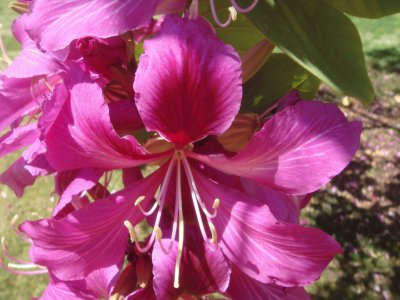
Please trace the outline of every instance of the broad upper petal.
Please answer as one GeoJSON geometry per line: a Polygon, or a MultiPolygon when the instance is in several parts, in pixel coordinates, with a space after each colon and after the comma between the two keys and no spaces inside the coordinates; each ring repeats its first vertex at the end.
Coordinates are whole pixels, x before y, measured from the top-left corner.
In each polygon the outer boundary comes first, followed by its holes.
{"type": "Polygon", "coordinates": [[[82,279],[94,270],[120,264],[123,260],[128,241],[128,231],[124,226],[124,220],[128,220],[134,225],[143,219],[143,215],[134,205],[134,200],[141,196],[145,196],[145,203],[151,199],[165,174],[165,168],[161,168],[153,174],[132,186],[108,197],[97,201],[74,212],[61,219],[45,219],[37,221],[27,221],[20,226],[21,231],[27,234],[34,241],[30,255],[33,261],[38,264],[45,266],[61,280],[71,280],[82,279]]]}
{"type": "Polygon", "coordinates": [[[337,242],[321,230],[277,221],[266,205],[235,190],[227,188],[206,178],[196,171],[194,176],[203,200],[211,206],[215,198],[221,199],[217,217],[213,219],[219,238],[219,244],[225,255],[243,272],[254,279],[264,283],[274,283],[284,286],[306,285],[318,279],[321,273],[335,255],[341,252],[341,248],[337,242]]]}
{"type": "Polygon", "coordinates": [[[70,170],[77,168],[92,168],[113,169],[137,166],[152,160],[163,156],[163,154],[149,155],[144,151],[135,139],[131,136],[120,138],[114,130],[110,120],[109,109],[103,98],[101,88],[94,82],[80,74],[72,74],[71,77],[74,81],[70,93],[70,99],[66,101],[52,126],[48,131],[45,137],[45,141],[47,146],[47,157],[54,168],[58,171],[70,170]]]}
{"type": "Polygon", "coordinates": [[[348,122],[336,104],[326,104],[316,101],[303,101],[287,108],[266,122],[261,130],[255,134],[246,147],[234,157],[228,158],[221,156],[202,156],[193,153],[189,155],[211,166],[227,173],[251,179],[268,186],[294,195],[303,195],[317,190],[327,183],[347,166],[359,147],[361,128],[361,123],[357,121],[348,122]]]}
{"type": "Polygon", "coordinates": [[[156,9],[157,0],[92,0],[88,1],[72,0],[66,2],[62,0],[36,0],[34,4],[26,26],[27,30],[32,38],[44,49],[53,51],[62,49],[68,46],[70,42],[81,37],[92,36],[103,38],[115,36],[136,28],[146,23],[153,15],[156,9]]]}
{"type": "Polygon", "coordinates": [[[226,130],[230,125],[238,111],[242,95],[240,58],[233,48],[219,40],[211,27],[207,22],[200,18],[195,21],[171,16],[166,18],[159,34],[150,40],[145,41],[145,52],[140,58],[139,64],[134,84],[136,103],[144,124],[149,131],[156,131],[169,141],[182,146],[211,134],[219,134],[226,130]]]}

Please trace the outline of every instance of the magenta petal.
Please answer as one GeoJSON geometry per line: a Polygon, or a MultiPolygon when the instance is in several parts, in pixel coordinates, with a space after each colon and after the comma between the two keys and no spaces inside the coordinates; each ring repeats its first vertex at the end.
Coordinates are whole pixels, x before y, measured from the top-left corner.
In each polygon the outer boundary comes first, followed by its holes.
{"type": "Polygon", "coordinates": [[[258,184],[253,181],[243,179],[242,184],[246,192],[246,193],[260,201],[261,203],[265,203],[269,208],[274,217],[279,221],[296,224],[299,222],[300,204],[299,198],[303,199],[303,198],[282,193],[282,192],[274,190],[262,185],[258,184]]]}
{"type": "Polygon", "coordinates": [[[59,72],[62,68],[60,62],[50,54],[40,51],[25,31],[25,25],[28,15],[22,15],[13,23],[13,32],[21,44],[22,46],[22,50],[14,60],[10,66],[4,71],[4,75],[10,78],[26,78],[40,75],[53,74],[59,72]]]}
{"type": "Polygon", "coordinates": [[[75,80],[83,80],[73,85],[70,92],[70,101],[66,101],[58,117],[45,137],[45,141],[48,149],[47,156],[53,167],[59,171],[69,170],[77,168],[93,168],[112,169],[137,166],[159,157],[163,157],[163,155],[150,155],[146,154],[137,141],[131,136],[120,138],[115,132],[110,121],[108,105],[104,102],[101,88],[95,83],[85,78],[81,79],[77,78],[80,74],[73,74],[75,80]]]}
{"type": "Polygon", "coordinates": [[[128,168],[122,169],[122,180],[125,187],[129,186],[129,185],[133,184],[143,178],[142,172],[141,171],[139,167],[136,167],[132,168],[128,168]]]}
{"type": "Polygon", "coordinates": [[[83,280],[80,280],[76,282],[58,282],[50,281],[50,282],[41,296],[38,300],[74,300],[76,299],[93,300],[97,299],[87,291],[85,287],[85,284],[83,280]]]}
{"type": "Polygon", "coordinates": [[[113,265],[106,268],[96,270],[90,273],[85,279],[86,287],[97,299],[101,298],[108,299],[111,291],[115,284],[118,275],[120,270],[117,265],[113,265]]]}
{"type": "Polygon", "coordinates": [[[348,122],[336,104],[326,104],[315,101],[304,101],[288,107],[283,111],[277,114],[265,123],[262,129],[254,135],[247,146],[235,156],[231,158],[219,156],[210,156],[190,155],[193,157],[227,173],[251,179],[273,188],[279,189],[287,193],[298,195],[303,195],[318,190],[346,167],[359,147],[361,128],[361,122],[348,122]]]}
{"type": "Polygon", "coordinates": [[[89,1],[75,0],[70,0],[66,2],[62,0],[36,0],[34,4],[26,26],[29,33],[35,41],[37,41],[43,49],[53,51],[65,48],[72,41],[81,37],[92,36],[103,38],[118,35],[141,26],[153,16],[158,0],[93,0],[89,1]]]}
{"type": "Polygon", "coordinates": [[[30,254],[33,261],[38,264],[46,266],[59,280],[70,280],[81,279],[94,270],[122,263],[125,250],[128,244],[128,231],[124,226],[123,221],[128,220],[134,225],[144,218],[142,214],[134,205],[135,199],[141,196],[146,196],[145,203],[151,199],[165,174],[165,168],[162,168],[133,186],[125,189],[104,199],[99,200],[74,212],[59,220],[51,219],[45,219],[37,221],[30,221],[23,223],[20,227],[21,231],[27,234],[33,240],[33,246],[30,254]]]}
{"type": "Polygon", "coordinates": [[[157,300],[152,285],[149,285],[144,288],[143,288],[136,290],[130,294],[125,297],[124,300],[157,300]]]}
{"type": "Polygon", "coordinates": [[[109,292],[111,286],[119,271],[118,267],[114,265],[107,268],[96,270],[91,273],[84,279],[69,281],[61,281],[51,275],[50,283],[40,298],[40,300],[67,300],[86,299],[84,300],[108,299],[110,293],[109,292]]]}
{"type": "Polygon", "coordinates": [[[17,160],[5,171],[0,175],[0,183],[6,184],[15,192],[18,197],[22,196],[26,187],[32,185],[35,181],[38,176],[46,175],[54,171],[48,163],[47,159],[43,153],[45,149],[44,149],[42,144],[37,140],[32,145],[23,152],[22,157],[17,160]]]}
{"type": "Polygon", "coordinates": [[[242,95],[240,58],[231,46],[225,44],[217,38],[213,30],[207,22],[200,18],[196,21],[174,17],[166,17],[160,32],[157,36],[145,42],[145,51],[140,60],[134,84],[136,103],[141,117],[147,129],[151,131],[156,131],[168,140],[180,146],[190,143],[211,134],[219,134],[226,130],[230,125],[238,111],[242,95]]]}
{"type": "Polygon", "coordinates": [[[70,182],[61,195],[60,199],[58,203],[53,212],[53,216],[54,216],[63,209],[66,205],[72,201],[73,197],[79,197],[78,194],[91,188],[96,185],[96,184],[103,174],[103,171],[99,169],[81,169],[77,171],[74,179],[70,182]]]}
{"type": "Polygon", "coordinates": [[[140,117],[135,104],[133,100],[119,100],[121,101],[112,102],[108,104],[110,113],[110,118],[114,128],[117,133],[121,136],[131,134],[135,131],[143,128],[143,123],[140,117]]]}
{"type": "Polygon", "coordinates": [[[31,112],[38,107],[37,101],[35,101],[31,92],[31,83],[32,79],[29,78],[25,79],[16,79],[12,78],[10,79],[0,75],[0,102],[1,106],[0,115],[0,131],[9,126],[15,121],[31,112]]]}
{"type": "Polygon", "coordinates": [[[36,124],[29,124],[29,125],[18,127],[7,133],[0,138],[0,157],[4,156],[21,148],[30,144],[32,144],[37,137],[37,128],[36,124]]]}
{"type": "MultiPolygon", "coordinates": [[[[225,292],[229,284],[230,272],[230,267],[220,249],[211,249],[209,245],[205,245],[201,235],[196,227],[186,225],[185,229],[184,248],[181,262],[179,288],[174,288],[174,283],[175,265],[178,246],[175,240],[171,252],[166,256],[161,249],[159,243],[155,243],[152,255],[154,280],[154,289],[158,299],[170,300],[176,299],[185,294],[196,296],[200,296],[215,292],[225,292]]],[[[170,243],[170,239],[166,238],[161,241],[167,247],[170,243]]]]}
{"type": "Polygon", "coordinates": [[[232,300],[241,300],[245,299],[258,300],[311,300],[310,296],[307,293],[304,288],[300,287],[286,288],[271,284],[265,284],[255,280],[247,276],[235,267],[233,267],[231,277],[229,288],[227,292],[232,300]]]}
{"type": "Polygon", "coordinates": [[[308,284],[318,279],[321,273],[335,255],[341,252],[339,244],[327,234],[318,229],[305,227],[276,221],[267,206],[262,204],[257,204],[256,200],[236,191],[225,187],[206,178],[195,171],[196,181],[199,187],[203,200],[210,205],[215,198],[221,199],[217,217],[213,219],[219,238],[219,244],[226,256],[247,275],[264,283],[274,283],[285,286],[292,286],[308,284]]]}
{"type": "Polygon", "coordinates": [[[51,96],[43,101],[41,106],[42,114],[39,119],[38,126],[40,130],[41,134],[40,139],[43,140],[57,119],[66,101],[69,101],[69,91],[67,86],[63,83],[56,85],[51,96]]]}

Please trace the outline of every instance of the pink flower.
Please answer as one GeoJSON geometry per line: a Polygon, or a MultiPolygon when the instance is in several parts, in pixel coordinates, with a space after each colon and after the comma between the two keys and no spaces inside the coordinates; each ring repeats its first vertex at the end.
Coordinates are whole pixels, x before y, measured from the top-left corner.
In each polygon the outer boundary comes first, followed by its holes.
{"type": "Polygon", "coordinates": [[[185,0],[91,0],[87,1],[77,0],[69,0],[67,3],[62,0],[35,0],[28,21],[26,28],[32,38],[39,44],[41,49],[52,51],[60,50],[65,48],[74,40],[90,36],[101,38],[106,38],[119,35],[126,32],[140,27],[144,25],[156,14],[160,14],[176,12],[182,9],[185,4],[185,0]]]}
{"type": "Polygon", "coordinates": [[[59,280],[79,280],[95,270],[121,264],[125,254],[128,232],[140,252],[147,252],[153,246],[154,280],[157,294],[157,276],[161,269],[174,275],[171,283],[177,288],[187,279],[183,267],[186,250],[206,247],[202,255],[212,249],[232,263],[237,281],[244,276],[257,285],[274,284],[287,287],[302,286],[316,280],[335,254],[342,252],[338,243],[320,230],[295,224],[299,207],[308,201],[302,196],[317,190],[328,182],[348,164],[359,146],[361,127],[359,122],[348,122],[336,105],[313,101],[301,101],[280,111],[263,123],[261,128],[237,154],[218,150],[206,152],[201,150],[201,145],[211,143],[229,128],[238,113],[242,96],[240,60],[234,49],[218,40],[209,25],[201,19],[195,21],[176,17],[167,17],[159,34],[145,43],[145,52],[141,57],[134,83],[136,105],[147,131],[157,133],[164,141],[165,151],[150,152],[131,135],[121,137],[116,134],[110,121],[109,108],[104,102],[101,87],[86,75],[72,77],[69,101],[65,101],[63,107],[46,135],[47,157],[53,167],[58,171],[88,168],[111,170],[136,167],[153,162],[161,164],[152,174],[142,179],[135,178],[125,189],[73,212],[60,219],[49,219],[24,223],[21,228],[33,241],[32,258],[35,263],[46,266],[59,280]],[[146,216],[154,229],[144,246],[140,244],[134,227],[146,216]],[[189,224],[197,224],[200,242],[187,234],[189,224]],[[280,199],[288,204],[282,209],[277,203],[280,199]]]}

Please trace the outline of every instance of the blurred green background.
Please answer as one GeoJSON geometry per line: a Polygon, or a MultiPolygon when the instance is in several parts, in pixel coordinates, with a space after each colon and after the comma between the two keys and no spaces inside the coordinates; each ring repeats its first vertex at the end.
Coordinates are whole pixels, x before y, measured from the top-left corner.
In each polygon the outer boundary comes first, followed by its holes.
{"type": "MultiPolygon", "coordinates": [[[[336,94],[323,84],[319,93],[320,98],[337,102],[351,119],[361,119],[364,124],[361,149],[349,167],[321,192],[315,194],[309,206],[305,209],[303,217],[308,224],[319,227],[335,237],[341,244],[345,251],[343,255],[338,256],[324,273],[319,282],[307,288],[314,299],[400,299],[400,123],[398,119],[400,115],[400,14],[377,20],[351,18],[360,30],[370,74],[377,93],[377,101],[368,107],[364,107],[353,99],[336,94]]],[[[16,236],[11,227],[11,221],[14,215],[18,214],[20,220],[37,218],[37,214],[46,217],[54,205],[51,195],[52,185],[52,178],[41,178],[35,185],[27,190],[23,199],[16,198],[11,190],[4,186],[0,186],[0,236],[4,236],[12,254],[21,259],[28,259],[29,245],[16,236]]],[[[39,296],[47,283],[48,279],[46,275],[29,276],[12,275],[0,269],[0,299],[28,299],[33,296],[39,296]]],[[[19,48],[12,37],[9,27],[16,15],[7,8],[8,1],[0,0],[0,22],[3,26],[0,33],[10,56],[15,58],[19,48]]],[[[19,156],[14,154],[0,160],[1,172],[19,156]]],[[[0,69],[6,65],[0,59],[0,69]]]]}

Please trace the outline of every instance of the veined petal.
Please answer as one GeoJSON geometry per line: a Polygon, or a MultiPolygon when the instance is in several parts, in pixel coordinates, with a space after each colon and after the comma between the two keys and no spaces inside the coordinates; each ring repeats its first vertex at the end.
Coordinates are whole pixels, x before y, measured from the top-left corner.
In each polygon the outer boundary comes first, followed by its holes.
{"type": "Polygon", "coordinates": [[[52,168],[49,164],[44,154],[43,155],[44,150],[43,145],[37,140],[33,144],[24,151],[21,158],[17,159],[9,168],[0,175],[0,182],[9,186],[15,193],[18,197],[22,196],[26,187],[32,185],[35,181],[38,176],[42,176],[54,172],[52,168]]]}
{"type": "Polygon", "coordinates": [[[25,30],[25,26],[28,15],[24,14],[19,17],[13,24],[13,33],[22,45],[22,50],[14,60],[10,66],[2,74],[10,78],[30,78],[39,75],[53,74],[62,70],[60,62],[49,53],[45,53],[38,49],[35,43],[28,35],[25,30]]]}
{"type": "Polygon", "coordinates": [[[113,284],[115,278],[119,271],[118,267],[114,265],[107,268],[96,270],[92,272],[84,279],[69,281],[60,281],[52,275],[50,275],[50,282],[46,289],[40,298],[40,300],[69,300],[82,299],[87,300],[108,299],[110,286],[113,284]]]}
{"type": "Polygon", "coordinates": [[[262,129],[256,133],[245,148],[235,156],[231,158],[220,156],[203,156],[192,153],[187,154],[226,173],[251,179],[268,186],[295,195],[303,195],[317,190],[327,183],[347,166],[359,147],[360,137],[362,127],[359,121],[348,122],[336,104],[326,104],[315,101],[304,101],[288,107],[283,111],[277,114],[265,123],[262,129]]]}
{"type": "Polygon", "coordinates": [[[155,159],[166,156],[164,154],[159,154],[149,155],[144,151],[136,140],[132,136],[128,136],[121,138],[117,135],[112,126],[109,115],[109,109],[103,98],[101,88],[94,82],[87,78],[83,78],[80,74],[74,75],[73,73],[72,77],[75,82],[72,87],[70,93],[70,101],[65,101],[64,105],[56,120],[46,135],[45,140],[48,149],[47,156],[53,167],[59,171],[69,170],[77,168],[92,168],[113,169],[137,166],[155,159]]]}
{"type": "Polygon", "coordinates": [[[72,41],[81,37],[92,36],[103,38],[115,36],[136,28],[146,23],[154,14],[158,0],[92,0],[88,1],[74,0],[70,0],[66,2],[62,0],[38,0],[34,2],[27,24],[27,30],[31,36],[43,49],[53,51],[65,48],[72,41]]]}
{"type": "Polygon", "coordinates": [[[255,198],[268,206],[271,212],[278,221],[282,221],[287,223],[291,223],[298,224],[299,220],[300,206],[300,200],[296,198],[301,198],[303,197],[292,196],[256,183],[256,182],[246,179],[242,179],[242,184],[247,194],[255,198]]]}
{"type": "Polygon", "coordinates": [[[71,280],[82,279],[94,270],[122,263],[129,236],[128,231],[123,224],[125,220],[129,220],[134,226],[143,219],[143,214],[134,205],[135,200],[141,196],[145,196],[144,202],[150,201],[165,174],[165,166],[148,177],[130,187],[108,197],[97,201],[74,212],[59,220],[51,219],[45,219],[37,221],[30,221],[23,223],[20,227],[21,231],[27,234],[33,240],[33,246],[30,254],[33,261],[38,264],[45,266],[61,280],[71,280]]]}
{"type": "Polygon", "coordinates": [[[144,124],[149,131],[156,131],[165,138],[179,146],[183,146],[211,134],[219,134],[223,132],[229,127],[238,111],[242,95],[240,59],[238,55],[230,45],[225,45],[222,41],[218,40],[212,28],[207,22],[200,18],[196,20],[183,19],[171,16],[166,18],[159,34],[150,40],[145,41],[145,51],[140,60],[134,84],[136,103],[144,124]]]}
{"type": "Polygon", "coordinates": [[[103,299],[101,298],[107,299],[110,295],[111,290],[114,286],[119,273],[120,269],[117,265],[113,265],[107,268],[97,269],[89,274],[85,279],[86,287],[92,294],[96,296],[96,299],[103,299]]]}
{"type": "Polygon", "coordinates": [[[30,124],[28,125],[19,127],[12,130],[3,135],[0,139],[0,157],[1,157],[19,149],[30,144],[34,142],[37,137],[37,128],[36,124],[30,124]]]}
{"type": "Polygon", "coordinates": [[[33,298],[40,300],[72,300],[76,299],[91,300],[96,300],[95,296],[89,294],[85,287],[85,284],[83,280],[80,280],[75,282],[58,282],[50,281],[50,282],[43,293],[40,298],[33,298]]]}
{"type": "Polygon", "coordinates": [[[318,229],[304,227],[294,224],[283,223],[276,220],[266,205],[237,191],[223,186],[208,179],[196,171],[195,176],[202,199],[211,206],[215,198],[221,199],[217,217],[213,219],[219,239],[219,245],[229,260],[250,277],[264,283],[274,283],[284,286],[306,285],[318,279],[321,273],[335,255],[341,252],[339,244],[327,234],[318,229]]]}
{"type": "Polygon", "coordinates": [[[75,178],[70,182],[61,195],[60,199],[58,203],[53,212],[53,216],[54,216],[63,209],[66,205],[72,201],[73,197],[77,195],[83,191],[85,191],[95,186],[98,181],[103,174],[103,171],[99,169],[79,169],[75,175],[75,178]]]}
{"type": "Polygon", "coordinates": [[[121,136],[131,134],[135,131],[143,128],[143,123],[138,113],[137,109],[133,100],[121,100],[119,101],[108,103],[110,115],[110,119],[116,132],[121,136]]]}
{"type": "Polygon", "coordinates": [[[258,300],[311,300],[310,296],[307,293],[304,288],[300,287],[286,288],[271,284],[265,284],[253,279],[245,274],[235,267],[233,267],[232,271],[230,284],[227,292],[232,300],[241,300],[245,299],[258,300]]]}
{"type": "Polygon", "coordinates": [[[150,300],[157,300],[156,296],[153,289],[152,285],[150,285],[143,288],[139,289],[128,295],[123,299],[126,300],[145,300],[143,299],[150,300]]]}
{"type": "MultiPolygon", "coordinates": [[[[229,265],[220,249],[211,249],[210,245],[205,245],[201,235],[194,226],[186,225],[185,230],[184,246],[180,268],[179,284],[180,288],[174,288],[174,279],[176,258],[178,247],[178,243],[174,240],[171,252],[167,255],[162,251],[159,241],[155,243],[152,255],[154,280],[154,289],[158,299],[169,300],[177,299],[185,294],[195,296],[200,296],[215,292],[225,292],[229,284],[230,272],[230,265],[229,265]]],[[[161,240],[164,246],[169,246],[171,240],[167,238],[161,240]]]]}
{"type": "Polygon", "coordinates": [[[32,79],[30,78],[23,79],[7,78],[3,76],[0,76],[0,101],[2,109],[0,111],[0,131],[9,126],[15,121],[31,112],[37,108],[38,108],[38,104],[35,100],[31,92],[31,85],[32,79]]]}

